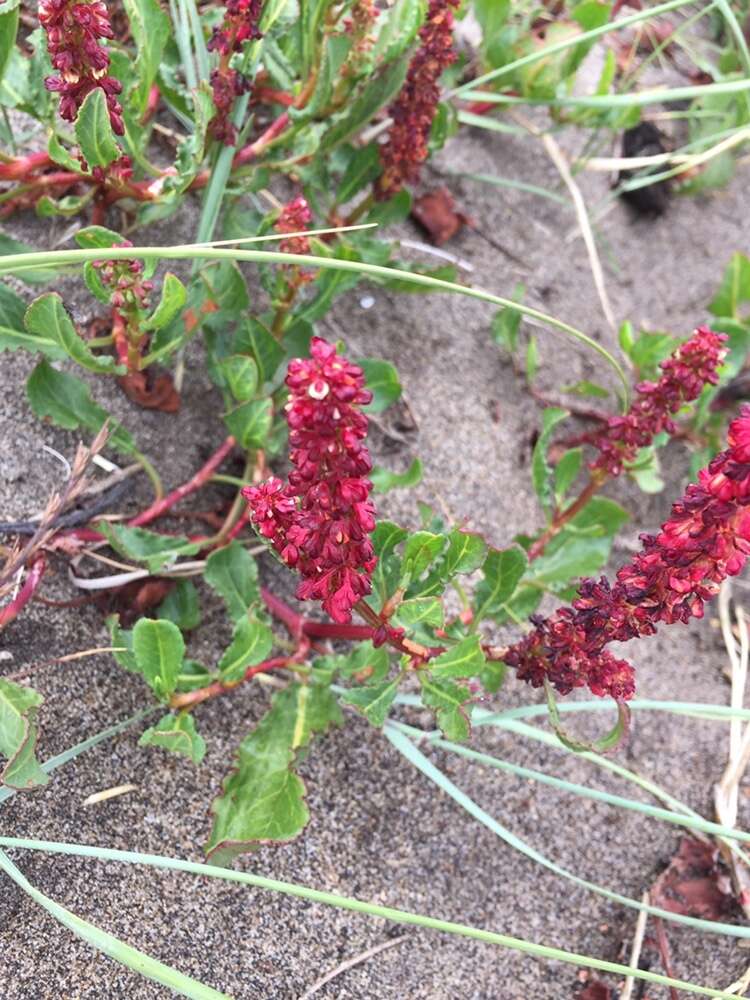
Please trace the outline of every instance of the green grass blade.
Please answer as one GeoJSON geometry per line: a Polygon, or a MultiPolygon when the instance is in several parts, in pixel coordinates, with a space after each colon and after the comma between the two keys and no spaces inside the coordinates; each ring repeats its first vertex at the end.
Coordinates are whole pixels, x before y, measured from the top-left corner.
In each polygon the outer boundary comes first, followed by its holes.
{"type": "MultiPolygon", "coordinates": [[[[453,292],[496,305],[510,308],[538,321],[562,331],[603,357],[616,373],[622,384],[624,395],[623,405],[627,404],[630,391],[629,381],[617,360],[601,345],[577,328],[529,306],[471,287],[417,273],[362,262],[297,254],[294,262],[299,265],[353,272],[363,275],[407,281],[438,291],[453,292]]],[[[171,246],[167,247],[151,247],[107,248],[106,259],[190,259],[246,261],[252,263],[288,264],[290,255],[276,251],[242,250],[188,246],[171,246]]],[[[48,265],[52,262],[59,266],[102,259],[102,251],[94,248],[5,255],[0,257],[0,274],[48,265]]]]}
{"type": "Polygon", "coordinates": [[[0,868],[39,905],[66,927],[89,944],[134,971],[167,987],[179,995],[199,1000],[232,1000],[227,994],[221,993],[165,965],[79,917],[74,913],[43,894],[27,880],[23,874],[4,852],[0,850],[0,868]]]}
{"type": "MultiPolygon", "coordinates": [[[[105,740],[122,732],[137,722],[153,714],[161,709],[155,706],[136,713],[130,717],[110,727],[51,758],[42,764],[41,768],[45,773],[49,773],[105,740]]],[[[0,804],[17,793],[12,789],[3,786],[0,790],[0,804]]]]}
{"type": "MultiPolygon", "coordinates": [[[[725,721],[735,717],[750,722],[750,709],[734,709],[729,706],[709,703],[697,703],[648,699],[634,699],[628,702],[629,709],[636,711],[661,711],[711,721],[725,721]]],[[[474,708],[472,715],[472,725],[503,724],[506,720],[533,718],[540,716],[548,716],[547,704],[531,704],[496,712],[478,707],[474,708]]],[[[565,712],[612,711],[612,702],[602,698],[581,701],[562,701],[558,703],[558,711],[565,712]]],[[[394,700],[394,704],[420,708],[425,707],[419,695],[400,693],[394,700]]]]}
{"type": "Polygon", "coordinates": [[[660,88],[620,94],[574,96],[549,98],[530,98],[492,92],[472,90],[463,95],[466,100],[503,105],[538,105],[558,107],[570,107],[602,109],[639,107],[657,103],[668,103],[686,100],[694,97],[733,93],[745,93],[750,90],[750,78],[742,78],[703,85],[694,85],[672,88],[660,88]]]}
{"type": "MultiPolygon", "coordinates": [[[[495,724],[507,731],[526,737],[566,753],[575,753],[579,759],[584,759],[638,786],[658,800],[664,802],[675,811],[689,816],[702,818],[698,812],[676,798],[659,785],[649,779],[629,770],[616,762],[598,754],[587,751],[581,752],[572,751],[562,743],[556,735],[519,721],[509,720],[502,724],[495,724]]],[[[750,855],[741,849],[735,841],[719,837],[742,861],[750,867],[750,855]]]]}
{"type": "Polygon", "coordinates": [[[184,3],[191,32],[199,81],[208,81],[210,76],[210,59],[200,18],[196,5],[195,0],[184,0],[184,3]]]}
{"type": "Polygon", "coordinates": [[[668,921],[682,924],[710,933],[750,939],[750,927],[745,927],[693,918],[644,903],[608,889],[573,873],[552,861],[499,823],[460,789],[428,759],[404,733],[391,724],[386,724],[384,734],[399,752],[438,787],[456,801],[466,811],[510,846],[552,872],[592,892],[632,909],[642,910],[668,921]]]}
{"type": "MultiPolygon", "coordinates": [[[[688,816],[666,809],[574,783],[537,770],[514,764],[505,760],[432,735],[429,740],[430,744],[490,767],[511,773],[579,796],[640,813],[655,819],[703,832],[716,837],[750,843],[750,834],[745,832],[710,821],[697,815],[688,816]]],[[[402,730],[412,728],[393,723],[391,724],[402,730]]]]}
{"type": "Polygon", "coordinates": [[[448,175],[474,181],[518,190],[533,194],[564,205],[569,205],[569,200],[557,193],[535,185],[509,178],[483,173],[452,171],[445,171],[448,175]]]}
{"type": "Polygon", "coordinates": [[[518,938],[408,911],[379,905],[340,895],[249,873],[167,857],[91,846],[15,838],[0,837],[0,846],[71,855],[134,864],[140,864],[231,881],[382,919],[394,922],[457,935],[509,948],[540,958],[555,960],[612,973],[619,976],[630,975],[648,982],[672,987],[719,1000],[737,1000],[721,990],[701,986],[638,969],[632,970],[620,964],[523,940],[518,938]]]}
{"type": "Polygon", "coordinates": [[[653,6],[579,34],[574,35],[554,44],[543,46],[528,54],[490,71],[450,91],[444,98],[448,99],[459,96],[463,96],[466,92],[510,74],[522,67],[572,47],[595,39],[613,31],[618,31],[644,20],[657,17],[668,12],[690,4],[693,0],[669,0],[667,2],[653,6]]]}

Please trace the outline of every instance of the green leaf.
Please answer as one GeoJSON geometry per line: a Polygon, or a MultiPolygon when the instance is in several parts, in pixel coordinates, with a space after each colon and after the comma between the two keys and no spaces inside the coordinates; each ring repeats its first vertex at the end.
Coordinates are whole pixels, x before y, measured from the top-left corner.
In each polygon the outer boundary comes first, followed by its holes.
{"type": "Polygon", "coordinates": [[[205,756],[206,748],[205,740],[197,732],[193,715],[184,711],[176,715],[171,713],[163,717],[156,725],[145,730],[137,743],[141,746],[156,746],[186,756],[196,765],[200,764],[205,756]]]}
{"type": "Polygon", "coordinates": [[[0,280],[0,326],[16,330],[23,330],[23,318],[27,307],[25,301],[6,284],[0,280]]]}
{"type": "Polygon", "coordinates": [[[517,545],[504,550],[491,549],[485,560],[482,570],[484,579],[477,586],[475,593],[476,621],[480,621],[487,616],[492,617],[502,612],[503,607],[512,597],[528,565],[526,553],[517,545]]]}
{"type": "Polygon", "coordinates": [[[568,411],[553,407],[549,407],[543,411],[543,428],[535,446],[532,458],[532,480],[535,491],[545,511],[549,511],[552,505],[553,495],[552,482],[553,472],[547,461],[547,451],[554,427],[568,416],[568,411]]]}
{"type": "Polygon", "coordinates": [[[426,9],[426,0],[398,0],[388,12],[382,11],[379,20],[380,30],[376,38],[373,55],[377,63],[387,63],[401,55],[412,43],[425,19],[426,9]]]}
{"type": "Polygon", "coordinates": [[[544,554],[533,561],[529,567],[529,577],[539,582],[553,587],[567,584],[578,577],[593,576],[606,564],[611,548],[613,537],[628,517],[627,512],[615,502],[603,497],[595,497],[572,520],[561,533],[550,542],[544,554]]]}
{"type": "Polygon", "coordinates": [[[505,664],[501,661],[493,661],[487,660],[485,666],[479,674],[480,681],[487,692],[491,694],[497,693],[503,684],[507,671],[505,664]]]}
{"type": "MultiPolygon", "coordinates": [[[[491,335],[496,343],[507,350],[512,354],[516,352],[519,331],[522,320],[522,312],[507,306],[499,310],[494,316],[491,323],[491,335]]],[[[525,296],[525,287],[523,283],[517,283],[511,297],[514,301],[522,302],[525,296]]]]}
{"type": "Polygon", "coordinates": [[[112,130],[104,92],[100,86],[88,93],[80,107],[74,126],[75,135],[82,154],[90,168],[107,166],[122,154],[112,130]]]}
{"type": "Polygon", "coordinates": [[[183,579],[178,581],[176,585],[167,595],[158,608],[158,617],[171,621],[183,631],[188,631],[195,628],[200,624],[201,616],[197,589],[191,581],[183,579]]]}
{"type": "Polygon", "coordinates": [[[221,680],[226,683],[238,682],[242,679],[247,668],[258,664],[268,657],[273,644],[273,634],[268,626],[256,620],[252,620],[245,617],[236,622],[232,643],[223,655],[218,665],[221,680]]]}
{"type": "Polygon", "coordinates": [[[260,384],[271,382],[284,358],[284,351],[268,329],[255,319],[246,317],[239,327],[235,336],[234,351],[238,354],[251,354],[257,364],[260,384]]]}
{"type": "Polygon", "coordinates": [[[125,238],[119,233],[102,226],[96,225],[91,225],[78,230],[74,237],[79,246],[84,249],[107,249],[123,242],[125,238]]]}
{"type": "Polygon", "coordinates": [[[588,380],[581,380],[573,384],[562,387],[560,391],[566,393],[585,397],[602,398],[607,398],[609,394],[608,390],[588,380]]]}
{"type": "Polygon", "coordinates": [[[446,536],[421,530],[408,537],[404,549],[400,587],[406,587],[413,581],[418,581],[421,576],[446,545],[446,536]]]}
{"type": "Polygon", "coordinates": [[[0,13],[0,80],[2,80],[4,73],[15,47],[20,11],[18,5],[11,3],[6,3],[0,13]]]}
{"type": "Polygon", "coordinates": [[[436,718],[438,725],[447,739],[458,741],[467,739],[470,732],[469,718],[465,705],[470,697],[470,692],[464,687],[445,680],[435,680],[426,670],[419,674],[424,704],[436,710],[436,718]]]}
{"type": "Polygon", "coordinates": [[[369,477],[372,482],[375,492],[384,493],[396,488],[407,488],[415,486],[421,482],[423,472],[421,460],[415,458],[406,472],[399,474],[381,467],[373,467],[369,477]]]}
{"type": "Polygon", "coordinates": [[[340,697],[343,702],[353,705],[366,717],[370,724],[379,728],[383,726],[398,689],[399,677],[382,683],[348,689],[340,697]]]}
{"type": "Polygon", "coordinates": [[[350,158],[345,171],[339,183],[336,193],[336,205],[345,204],[380,175],[382,168],[378,145],[373,142],[366,146],[354,150],[350,158]]]}
{"type": "Polygon", "coordinates": [[[366,85],[358,96],[348,102],[344,111],[338,115],[332,116],[330,129],[323,135],[320,145],[321,152],[326,152],[357,133],[361,128],[370,123],[375,113],[381,108],[386,106],[397,94],[405,80],[409,62],[408,53],[389,65],[381,72],[368,79],[366,85]]]}
{"type": "Polygon", "coordinates": [[[32,410],[38,418],[48,418],[54,423],[66,429],[72,430],[84,427],[96,434],[106,421],[110,429],[109,444],[122,453],[131,454],[136,450],[133,439],[106,411],[93,401],[88,387],[76,377],[52,368],[44,359],[34,369],[27,382],[27,394],[32,410]]]}
{"type": "Polygon", "coordinates": [[[138,82],[129,95],[135,115],[140,118],[146,109],[150,89],[156,78],[165,47],[170,37],[170,21],[156,0],[123,0],[133,40],[136,57],[133,68],[138,82]]]}
{"type": "Polygon", "coordinates": [[[207,560],[203,578],[225,601],[230,618],[235,622],[246,617],[248,609],[260,601],[260,593],[256,560],[236,540],[210,554],[207,560]]]}
{"type": "Polygon", "coordinates": [[[142,329],[149,331],[159,330],[165,327],[177,317],[184,307],[187,297],[186,288],[176,276],[170,272],[165,273],[160,300],[155,310],[141,325],[142,329]]]}
{"type": "Polygon", "coordinates": [[[247,355],[234,354],[220,360],[218,364],[218,368],[230,391],[236,400],[240,402],[246,402],[254,396],[258,388],[258,366],[254,359],[247,355]]]}
{"type": "Polygon", "coordinates": [[[146,681],[160,700],[166,700],[175,691],[184,657],[185,647],[182,635],[178,627],[170,621],[140,618],[133,630],[133,650],[137,666],[146,681]]]}
{"type": "Polygon", "coordinates": [[[353,652],[343,656],[319,658],[314,662],[314,668],[318,669],[322,659],[327,663],[332,658],[334,669],[344,678],[356,677],[356,679],[373,683],[384,680],[388,673],[390,662],[387,648],[383,646],[376,648],[369,640],[357,644],[353,652]]]}
{"type": "Polygon", "coordinates": [[[185,536],[168,536],[142,528],[102,521],[97,524],[97,530],[102,532],[116,551],[127,558],[139,562],[143,562],[150,573],[154,574],[175,562],[179,556],[196,554],[201,549],[201,542],[192,542],[185,536]]]}
{"type": "Polygon", "coordinates": [[[6,764],[0,772],[0,783],[18,790],[25,790],[45,784],[50,780],[38,763],[35,754],[37,735],[36,716],[44,699],[35,691],[0,677],[0,752],[6,759],[6,764]]]}
{"type": "Polygon", "coordinates": [[[429,662],[429,668],[432,675],[439,680],[445,680],[474,677],[479,675],[485,666],[485,660],[478,635],[470,635],[429,662]]]}
{"type": "Polygon", "coordinates": [[[252,732],[240,744],[236,766],[224,780],[221,794],[213,803],[214,824],[206,851],[214,864],[227,865],[238,855],[264,842],[275,842],[293,840],[308,822],[309,814],[304,801],[305,788],[302,781],[292,770],[297,752],[308,744],[313,734],[325,732],[331,725],[339,725],[343,720],[338,704],[328,685],[294,683],[274,695],[270,710],[252,732]]]}
{"type": "Polygon", "coordinates": [[[132,630],[123,630],[119,624],[119,615],[111,615],[105,620],[110,632],[111,646],[117,648],[124,648],[124,652],[112,652],[116,662],[125,669],[133,673],[139,673],[139,668],[133,650],[133,635],[132,630]]]}
{"type": "Polygon", "coordinates": [[[750,301],[750,259],[742,253],[737,252],[732,255],[729,265],[724,273],[720,287],[716,295],[708,307],[713,316],[739,318],[739,306],[744,302],[750,301]]]}
{"type": "Polygon", "coordinates": [[[63,304],[62,299],[58,293],[49,292],[33,301],[26,311],[24,321],[27,332],[35,338],[52,340],[71,358],[84,368],[93,372],[110,374],[123,371],[111,356],[95,356],[86,343],[78,334],[63,304]]]}
{"type": "Polygon", "coordinates": [[[538,346],[536,336],[529,336],[526,355],[526,379],[530,386],[534,381],[538,368],[538,346]]]}
{"type": "MultiPolygon", "coordinates": [[[[50,267],[35,267],[31,269],[23,268],[17,272],[17,278],[27,284],[45,284],[58,278],[60,273],[50,267]]],[[[38,248],[14,239],[0,232],[0,255],[12,255],[38,252],[38,248]]],[[[15,271],[4,271],[4,275],[14,275],[15,271]]]]}
{"type": "Polygon", "coordinates": [[[578,475],[582,464],[583,452],[581,448],[574,448],[565,452],[555,467],[554,474],[554,491],[555,503],[559,505],[578,475]]]}
{"type": "Polygon", "coordinates": [[[67,357],[66,351],[51,337],[44,335],[40,336],[24,331],[24,317],[27,306],[23,299],[2,282],[0,282],[0,351],[9,350],[24,349],[30,352],[42,354],[51,360],[62,360],[67,357]]]}
{"type": "Polygon", "coordinates": [[[427,597],[420,597],[403,601],[398,607],[396,615],[399,624],[408,629],[418,625],[424,625],[436,628],[442,627],[444,620],[444,616],[442,603],[438,598],[429,596],[427,597]]]}
{"type": "Polygon", "coordinates": [[[273,405],[269,398],[249,400],[240,404],[224,415],[225,424],[240,446],[245,449],[258,448],[263,447],[270,432],[273,418],[273,405]]]}

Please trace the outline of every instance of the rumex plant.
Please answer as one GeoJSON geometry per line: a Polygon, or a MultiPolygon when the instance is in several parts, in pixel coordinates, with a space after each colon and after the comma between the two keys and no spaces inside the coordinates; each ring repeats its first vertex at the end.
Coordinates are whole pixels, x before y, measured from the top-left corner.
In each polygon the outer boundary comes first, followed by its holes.
{"type": "MultiPolygon", "coordinates": [[[[622,5],[585,3],[533,12],[507,4],[450,0],[346,1],[230,0],[219,8],[178,0],[168,14],[155,0],[125,0],[126,29],[101,0],[42,2],[38,28],[18,34],[18,7],[0,7],[0,106],[14,114],[0,125],[10,153],[0,155],[0,216],[13,220],[21,211],[81,219],[71,237],[78,248],[44,255],[3,235],[0,281],[0,350],[25,350],[39,357],[26,386],[36,416],[95,439],[76,455],[69,481],[34,523],[1,526],[11,540],[0,575],[0,628],[8,628],[42,594],[51,557],[75,557],[70,576],[79,587],[125,598],[108,621],[116,665],[140,678],[163,715],[141,735],[141,743],[202,761],[201,704],[261,690],[256,678],[272,679],[274,693],[262,719],[241,741],[213,807],[207,854],[220,865],[263,843],[288,841],[301,833],[309,818],[297,761],[308,745],[358,713],[392,738],[393,712],[411,699],[431,712],[444,740],[466,742],[486,702],[499,702],[507,668],[546,693],[556,725],[555,696],[583,687],[616,701],[620,714],[614,737],[623,737],[637,676],[608,646],[699,616],[724,579],[740,571],[749,552],[750,412],[744,410],[726,427],[729,390],[750,344],[744,301],[750,298],[750,263],[736,255],[710,308],[714,320],[687,337],[621,327],[619,347],[636,374],[631,388],[619,362],[579,330],[516,302],[453,283],[454,267],[408,270],[380,229],[406,218],[428,160],[459,127],[516,127],[495,119],[508,104],[546,103],[553,124],[615,129],[638,123],[641,104],[621,102],[639,76],[615,45],[608,49],[601,81],[589,104],[572,93],[578,66],[622,5]],[[571,405],[550,405],[536,386],[536,341],[529,337],[526,371],[530,392],[544,406],[531,471],[545,526],[495,547],[480,535],[422,506],[420,524],[404,526],[378,515],[378,493],[420,481],[419,460],[402,476],[374,466],[367,440],[371,418],[400,398],[398,375],[390,361],[356,357],[318,332],[334,300],[365,278],[391,290],[459,292],[503,306],[492,322],[493,336],[516,357],[524,313],[562,329],[609,361],[620,380],[621,398],[591,382],[561,389],[571,405]],[[168,491],[133,432],[105,413],[92,392],[92,376],[115,379],[131,402],[163,412],[165,440],[197,340],[226,429],[192,478],[168,491]],[[663,526],[609,582],[602,574],[627,511],[601,492],[627,474],[646,490],[659,489],[658,450],[679,436],[694,444],[693,480],[663,526]],[[105,448],[141,467],[154,494],[151,503],[111,516],[121,493],[91,503],[86,468],[105,448]],[[76,266],[103,314],[85,330],[56,291],[27,303],[18,283],[54,279],[76,266]],[[196,245],[156,249],[134,245],[148,225],[176,214],[200,197],[196,245]],[[200,624],[206,588],[222,599],[231,639],[205,663],[193,658],[191,634],[200,624]],[[181,501],[215,482],[234,487],[233,499],[205,515],[200,531],[163,527],[181,501]],[[481,48],[468,59],[456,41],[456,24],[471,9],[483,29],[481,48]],[[270,588],[268,566],[275,558],[289,574],[298,607],[270,588]],[[106,546],[124,573],[97,577],[85,560],[106,546]],[[555,440],[570,413],[594,422],[574,439],[555,440]],[[214,234],[229,243],[267,241],[272,249],[237,251],[211,245],[214,234]],[[156,269],[161,258],[193,260],[190,274],[156,269]],[[597,413],[577,407],[581,395],[612,401],[597,413]],[[16,140],[19,118],[36,145],[27,153],[16,140]],[[538,616],[544,596],[563,606],[538,616]],[[144,586],[128,615],[131,583],[144,586]],[[85,371],[85,380],[62,366],[70,361],[85,371]]],[[[29,790],[48,780],[34,753],[42,699],[22,678],[0,678],[0,782],[9,790],[29,790]]],[[[714,125],[693,148],[702,156],[719,128],[740,130],[747,113],[741,46],[729,31],[715,76],[691,85],[688,96],[714,125]]],[[[697,166],[688,180],[696,187],[717,181],[697,166]]],[[[634,173],[625,186],[649,185],[654,177],[634,173]]]]}

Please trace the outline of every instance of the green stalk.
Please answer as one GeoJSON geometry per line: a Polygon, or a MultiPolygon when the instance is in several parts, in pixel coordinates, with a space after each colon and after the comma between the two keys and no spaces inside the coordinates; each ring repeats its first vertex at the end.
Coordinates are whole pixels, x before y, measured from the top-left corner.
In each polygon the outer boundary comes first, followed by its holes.
{"type": "Polygon", "coordinates": [[[450,91],[444,96],[445,100],[456,97],[463,97],[466,92],[510,74],[522,67],[567,49],[592,40],[614,31],[618,31],[644,20],[649,19],[690,4],[693,0],[668,0],[668,1],[600,26],[550,45],[540,48],[535,51],[488,72],[450,91]]]}
{"type": "MultiPolygon", "coordinates": [[[[437,290],[452,292],[514,310],[566,333],[603,357],[615,371],[623,386],[623,407],[626,409],[631,387],[622,367],[604,347],[573,326],[526,305],[481,290],[421,274],[356,261],[299,254],[295,256],[295,263],[305,266],[352,272],[379,278],[397,279],[437,290]]],[[[107,248],[108,259],[195,259],[243,261],[259,263],[289,264],[289,255],[277,251],[235,250],[189,246],[172,246],[168,247],[151,247],[107,248]]],[[[69,250],[25,253],[0,256],[0,274],[56,264],[76,264],[101,258],[101,249],[75,249],[69,250]]]]}
{"type": "Polygon", "coordinates": [[[30,883],[23,874],[4,852],[0,850],[0,868],[39,905],[75,934],[100,951],[138,973],[167,987],[177,994],[197,1000],[232,1000],[229,996],[203,984],[158,961],[81,918],[60,904],[46,896],[30,883]]]}
{"type": "Polygon", "coordinates": [[[423,754],[405,733],[391,723],[387,723],[383,731],[385,736],[404,757],[442,791],[452,798],[466,811],[512,848],[553,873],[600,896],[632,909],[643,911],[667,921],[686,925],[708,933],[750,939],[750,927],[746,927],[694,918],[645,903],[621,894],[575,874],[547,857],[501,824],[458,787],[423,754]]]}
{"type": "Polygon", "coordinates": [[[282,893],[310,901],[399,923],[457,935],[510,948],[540,958],[560,961],[621,976],[628,975],[656,984],[673,987],[719,1000],[737,1000],[733,996],[720,990],[694,984],[612,962],[527,941],[506,935],[403,910],[366,902],[357,899],[253,874],[161,856],[90,846],[16,838],[0,837],[2,847],[33,850],[157,867],[236,882],[269,891],[282,893]]]}
{"type": "Polygon", "coordinates": [[[644,106],[651,104],[675,102],[700,96],[733,93],[745,93],[750,90],[750,78],[741,78],[701,86],[697,85],[673,88],[659,88],[621,94],[578,96],[547,98],[530,98],[477,90],[470,90],[464,95],[464,99],[500,105],[538,105],[560,107],[612,109],[610,108],[644,106]]]}

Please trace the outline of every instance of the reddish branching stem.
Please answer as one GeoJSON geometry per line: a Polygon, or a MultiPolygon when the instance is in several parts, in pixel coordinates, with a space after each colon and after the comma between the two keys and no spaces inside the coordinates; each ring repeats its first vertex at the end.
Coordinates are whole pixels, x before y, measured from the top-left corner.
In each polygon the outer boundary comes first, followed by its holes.
{"type": "Polygon", "coordinates": [[[228,436],[217,450],[189,481],[175,489],[127,523],[132,527],[140,527],[150,523],[163,515],[185,497],[195,492],[208,482],[212,476],[235,447],[236,442],[234,437],[228,436]]]}
{"type": "Polygon", "coordinates": [[[4,628],[17,617],[32,598],[40,584],[46,568],[46,558],[40,554],[28,569],[24,582],[15,598],[0,610],[0,629],[4,628]]]}

